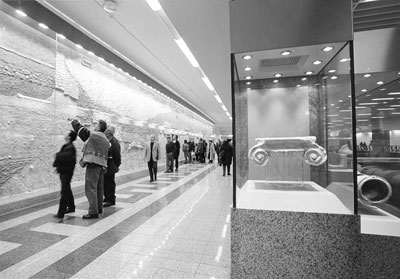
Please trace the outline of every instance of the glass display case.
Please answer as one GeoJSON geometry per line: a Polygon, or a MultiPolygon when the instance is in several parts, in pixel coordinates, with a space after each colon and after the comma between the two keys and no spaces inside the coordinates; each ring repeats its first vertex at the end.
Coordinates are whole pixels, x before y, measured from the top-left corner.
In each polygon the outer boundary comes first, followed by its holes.
{"type": "MultiPolygon", "coordinates": [[[[234,186],[234,208],[348,214],[356,213],[357,188],[355,170],[354,135],[353,128],[355,121],[352,64],[352,43],[345,42],[232,54],[232,59],[234,114],[234,145],[235,151],[234,186]]],[[[368,192],[361,195],[368,199],[368,192]]]]}

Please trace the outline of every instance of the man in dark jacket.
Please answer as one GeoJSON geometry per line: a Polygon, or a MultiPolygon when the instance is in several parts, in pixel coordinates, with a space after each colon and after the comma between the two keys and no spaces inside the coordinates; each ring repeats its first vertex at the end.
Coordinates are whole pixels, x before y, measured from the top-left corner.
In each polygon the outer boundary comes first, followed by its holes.
{"type": "Polygon", "coordinates": [[[170,173],[173,172],[173,154],[175,153],[176,145],[172,142],[171,137],[170,135],[167,136],[166,153],[166,173],[170,173]]]}
{"type": "Polygon", "coordinates": [[[178,140],[178,135],[175,135],[174,137],[175,151],[173,155],[173,158],[175,162],[175,171],[178,171],[178,166],[180,151],[180,142],[178,140]]]}
{"type": "Polygon", "coordinates": [[[116,201],[115,191],[116,187],[115,178],[115,174],[119,171],[119,167],[121,163],[121,150],[119,142],[114,136],[115,131],[115,127],[110,126],[106,130],[104,134],[110,142],[111,145],[108,153],[107,170],[104,176],[104,202],[103,207],[109,207],[115,205],[116,201]]]}
{"type": "Polygon", "coordinates": [[[82,216],[83,219],[97,219],[102,212],[103,207],[104,173],[107,167],[108,153],[110,146],[109,140],[105,137],[104,132],[106,130],[107,126],[106,122],[100,119],[93,131],[91,131],[80,124],[78,120],[73,120],[71,124],[74,130],[84,143],[83,151],[83,156],[80,162],[81,166],[86,168],[85,181],[85,194],[89,203],[89,210],[88,214],[82,216]]]}
{"type": "Polygon", "coordinates": [[[66,143],[62,146],[61,150],[56,154],[55,160],[53,164],[60,176],[61,184],[61,195],[58,212],[55,217],[62,219],[64,216],[64,214],[75,212],[75,207],[73,194],[71,188],[71,182],[76,162],[76,150],[73,143],[77,136],[74,131],[70,131],[68,135],[65,136],[66,143]]]}
{"type": "Polygon", "coordinates": [[[230,174],[231,176],[230,170],[230,166],[232,163],[233,152],[233,148],[231,144],[230,143],[230,139],[229,139],[225,141],[224,141],[221,146],[221,150],[219,155],[220,157],[220,162],[223,166],[223,176],[227,175],[226,174],[226,169],[229,176],[230,174]]]}

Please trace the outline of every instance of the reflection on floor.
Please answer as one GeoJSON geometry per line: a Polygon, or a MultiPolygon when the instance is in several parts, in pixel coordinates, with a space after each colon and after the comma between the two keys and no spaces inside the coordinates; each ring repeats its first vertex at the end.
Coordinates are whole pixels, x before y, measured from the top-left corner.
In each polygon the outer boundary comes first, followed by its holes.
{"type": "Polygon", "coordinates": [[[215,165],[193,164],[182,166],[177,173],[160,173],[156,183],[150,183],[147,177],[117,186],[117,203],[115,207],[105,208],[101,218],[92,220],[84,220],[80,217],[87,212],[88,205],[85,197],[79,197],[75,199],[77,206],[76,212],[68,215],[61,221],[51,216],[57,211],[57,205],[37,208],[33,211],[17,212],[0,218],[0,278],[73,278],[77,279],[92,278],[230,278],[230,213],[232,181],[230,177],[222,177],[222,170],[215,165]]]}

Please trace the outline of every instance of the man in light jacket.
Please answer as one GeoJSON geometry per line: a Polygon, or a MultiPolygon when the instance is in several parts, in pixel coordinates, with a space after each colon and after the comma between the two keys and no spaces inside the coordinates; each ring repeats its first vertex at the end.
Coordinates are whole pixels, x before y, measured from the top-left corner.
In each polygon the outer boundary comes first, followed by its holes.
{"type": "Polygon", "coordinates": [[[160,158],[161,158],[160,154],[160,150],[159,143],[155,141],[155,136],[151,134],[150,138],[150,142],[146,144],[145,149],[144,158],[147,163],[149,171],[150,177],[150,182],[152,182],[157,179],[157,163],[160,158]]]}
{"type": "Polygon", "coordinates": [[[83,219],[97,219],[102,212],[104,184],[104,173],[107,167],[108,153],[110,146],[109,141],[104,134],[107,127],[106,121],[99,120],[93,132],[91,131],[80,124],[78,120],[73,120],[71,124],[75,132],[81,139],[85,143],[83,147],[83,156],[80,162],[82,167],[86,167],[85,182],[85,194],[89,202],[89,209],[88,214],[82,216],[83,219]]]}

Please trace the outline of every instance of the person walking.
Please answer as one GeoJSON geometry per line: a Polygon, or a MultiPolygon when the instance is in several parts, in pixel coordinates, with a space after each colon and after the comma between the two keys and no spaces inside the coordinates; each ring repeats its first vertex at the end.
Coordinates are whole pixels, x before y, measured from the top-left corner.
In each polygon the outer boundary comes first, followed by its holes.
{"type": "Polygon", "coordinates": [[[116,191],[115,175],[119,170],[121,163],[121,148],[118,140],[114,136],[115,132],[115,128],[113,126],[109,126],[104,133],[106,137],[109,141],[111,145],[108,152],[107,170],[104,176],[104,194],[103,207],[107,207],[114,206],[116,203],[115,189],[116,191]]]}
{"type": "Polygon", "coordinates": [[[176,145],[172,142],[171,137],[170,135],[167,136],[166,153],[166,173],[170,173],[173,172],[173,154],[175,153],[176,145]]]}
{"type": "Polygon", "coordinates": [[[155,136],[151,134],[150,138],[150,142],[146,144],[145,149],[144,158],[147,163],[149,171],[150,178],[150,182],[157,180],[157,163],[160,158],[161,158],[160,154],[160,150],[159,143],[155,141],[155,136]]]}
{"type": "Polygon", "coordinates": [[[53,167],[55,167],[60,176],[61,186],[61,196],[58,211],[55,217],[62,219],[64,215],[75,211],[75,207],[73,194],[71,188],[71,182],[76,163],[76,150],[73,143],[77,136],[74,131],[70,131],[65,137],[65,144],[62,146],[60,151],[56,153],[55,159],[53,163],[53,167]]]}
{"type": "Polygon", "coordinates": [[[188,140],[184,140],[184,142],[182,146],[182,150],[184,154],[185,160],[185,164],[190,163],[191,163],[190,152],[190,147],[187,141],[188,140]]]}
{"type": "Polygon", "coordinates": [[[180,142],[178,140],[178,135],[175,135],[174,138],[175,150],[173,154],[173,158],[175,163],[175,171],[178,171],[179,158],[180,152],[180,142]]]}
{"type": "Polygon", "coordinates": [[[221,150],[219,155],[220,157],[220,162],[223,166],[223,176],[227,175],[226,174],[226,169],[228,175],[231,175],[230,170],[230,166],[232,162],[233,152],[233,148],[231,144],[230,143],[230,139],[228,139],[223,142],[221,146],[221,150]]]}
{"type": "Polygon", "coordinates": [[[108,151],[110,147],[110,143],[104,134],[107,127],[107,123],[100,119],[94,128],[94,131],[91,131],[80,124],[78,120],[74,119],[71,124],[75,132],[81,139],[85,143],[83,147],[83,156],[80,161],[80,165],[86,168],[85,181],[85,194],[88,200],[89,204],[88,214],[82,216],[83,219],[97,219],[102,212],[104,184],[104,172],[107,167],[108,151]]]}

